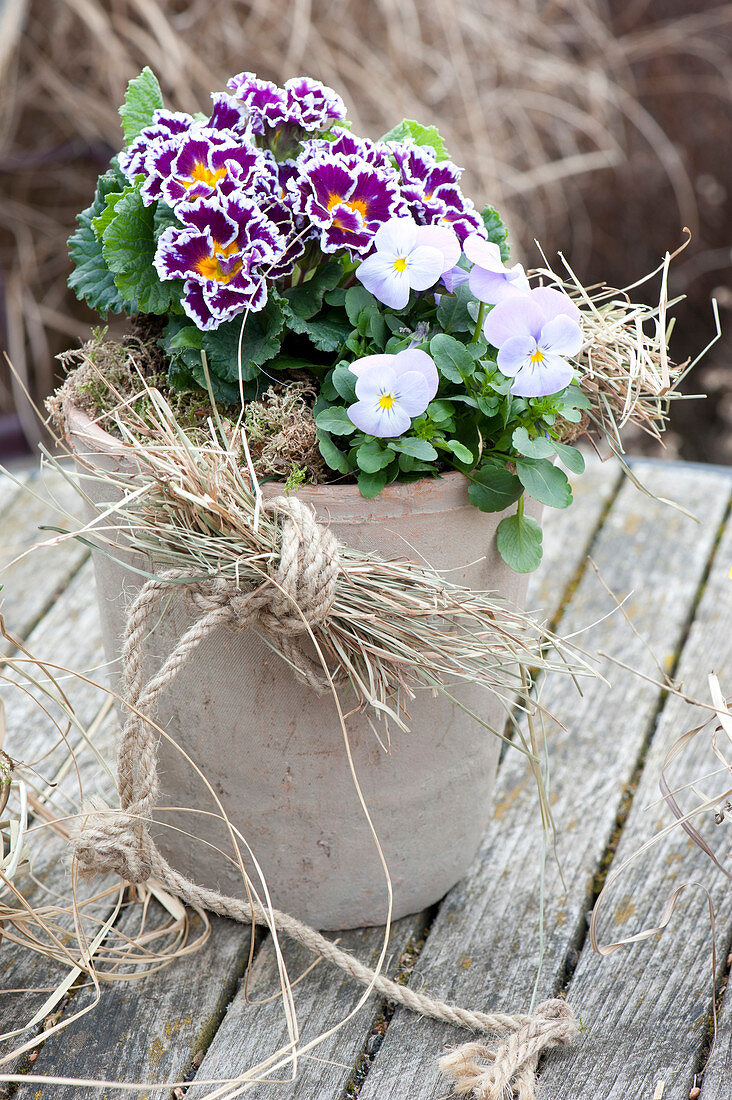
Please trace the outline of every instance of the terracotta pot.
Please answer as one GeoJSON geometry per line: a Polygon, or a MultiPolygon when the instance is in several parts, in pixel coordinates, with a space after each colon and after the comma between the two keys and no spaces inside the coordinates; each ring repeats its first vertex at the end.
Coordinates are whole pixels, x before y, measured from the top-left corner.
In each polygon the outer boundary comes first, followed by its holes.
{"type": "MultiPolygon", "coordinates": [[[[264,872],[275,905],[319,928],[336,929],[382,923],[386,914],[386,884],[373,842],[355,793],[333,700],[299,684],[287,666],[254,632],[235,634],[222,630],[203,644],[159,709],[159,723],[196,762],[216,790],[233,822],[244,833],[264,872]]],[[[390,753],[385,752],[361,714],[348,718],[349,735],[356,770],[391,872],[396,918],[433,904],[464,875],[476,853],[488,819],[500,741],[439,694],[421,689],[410,708],[411,732],[392,731],[390,753]]],[[[373,500],[365,500],[354,485],[305,487],[299,493],[345,544],[389,558],[418,554],[460,584],[494,590],[520,605],[525,598],[527,578],[512,573],[496,553],[495,530],[503,515],[484,515],[468,503],[466,478],[457,473],[389,487],[373,500]]],[[[242,896],[241,875],[200,838],[231,852],[225,826],[205,815],[164,811],[164,806],[216,811],[212,798],[183,756],[162,739],[159,758],[161,791],[156,819],[195,834],[195,839],[169,828],[156,828],[156,840],[169,862],[197,882],[242,896]]],[[[95,564],[107,659],[118,669],[126,608],[143,579],[97,553],[95,564]]],[[[72,407],[67,413],[69,436],[75,450],[99,466],[120,465],[120,444],[72,407]]],[[[147,663],[152,674],[191,620],[174,604],[151,635],[147,663]]],[[[505,721],[502,708],[477,686],[458,689],[464,705],[500,729],[505,721]]],[[[97,504],[105,502],[101,484],[87,480],[84,487],[97,504]]],[[[279,486],[265,487],[274,496],[279,486]]]]}

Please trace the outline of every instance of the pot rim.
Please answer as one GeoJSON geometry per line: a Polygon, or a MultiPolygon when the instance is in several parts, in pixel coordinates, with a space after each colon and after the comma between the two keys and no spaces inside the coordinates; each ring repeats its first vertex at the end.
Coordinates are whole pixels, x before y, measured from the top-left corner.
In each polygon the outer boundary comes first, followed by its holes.
{"type": "MultiPolygon", "coordinates": [[[[409,482],[394,482],[387,486],[374,498],[362,497],[357,484],[339,484],[303,485],[297,491],[298,497],[316,508],[332,509],[340,522],[362,522],[368,516],[377,519],[387,519],[409,512],[418,513],[443,512],[458,508],[473,508],[468,497],[468,478],[458,470],[421,478],[409,482]]],[[[111,457],[130,458],[130,448],[103,428],[84,411],[69,400],[65,406],[67,436],[74,450],[73,436],[86,440],[91,451],[111,457]]],[[[270,498],[282,492],[285,484],[280,481],[271,480],[260,483],[264,497],[270,498]]],[[[79,450],[79,458],[91,457],[79,450]]]]}

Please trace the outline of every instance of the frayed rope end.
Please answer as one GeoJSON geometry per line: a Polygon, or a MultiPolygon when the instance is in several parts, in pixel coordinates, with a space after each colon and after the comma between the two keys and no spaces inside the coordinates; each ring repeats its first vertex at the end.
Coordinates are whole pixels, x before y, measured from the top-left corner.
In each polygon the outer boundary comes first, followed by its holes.
{"type": "Polygon", "coordinates": [[[559,998],[546,1001],[504,1042],[492,1048],[481,1042],[471,1042],[462,1045],[440,1059],[439,1066],[442,1073],[453,1080],[455,1095],[472,1097],[476,1100],[505,1100],[515,1097],[519,1100],[535,1100],[536,1072],[540,1056],[546,1051],[570,1043],[576,1034],[578,1026],[570,1006],[559,998]]]}
{"type": "Polygon", "coordinates": [[[93,797],[86,805],[77,825],[70,837],[72,854],[79,872],[83,877],[113,872],[129,883],[141,883],[147,881],[151,874],[150,845],[146,827],[139,816],[109,807],[101,798],[93,797]]]}

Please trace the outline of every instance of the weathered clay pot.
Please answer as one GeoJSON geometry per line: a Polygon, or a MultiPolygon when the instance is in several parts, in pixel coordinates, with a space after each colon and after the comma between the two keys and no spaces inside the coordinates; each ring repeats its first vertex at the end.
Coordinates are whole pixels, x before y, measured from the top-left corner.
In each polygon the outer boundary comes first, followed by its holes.
{"type": "MultiPolygon", "coordinates": [[[[264,872],[274,905],[322,929],[337,929],[384,922],[387,894],[384,876],[368,826],[356,796],[333,700],[299,684],[288,667],[254,632],[232,633],[222,630],[205,641],[161,704],[158,721],[207,776],[237,828],[244,834],[264,872]]],[[[410,707],[411,732],[392,731],[390,752],[386,753],[361,714],[348,718],[349,737],[357,774],[387,861],[393,885],[395,918],[422,909],[437,900],[463,876],[474,857],[488,819],[500,741],[442,696],[423,689],[410,707]]],[[[495,532],[502,515],[484,515],[468,503],[466,478],[456,474],[388,487],[375,500],[365,500],[353,485],[306,487],[299,492],[343,543],[388,558],[418,555],[439,569],[449,568],[452,580],[479,589],[493,589],[520,605],[525,598],[526,578],[512,573],[496,553],[495,532]]],[[[162,739],[159,756],[161,791],[156,819],[182,829],[158,828],[155,837],[166,858],[190,879],[243,897],[241,875],[200,838],[232,853],[223,823],[203,814],[164,811],[165,805],[216,812],[216,805],[184,757],[162,739]]],[[[126,607],[144,580],[97,553],[95,565],[106,653],[112,670],[118,670],[126,607]]],[[[100,465],[120,464],[120,444],[73,407],[67,413],[69,437],[76,451],[100,465]]],[[[148,672],[152,674],[191,621],[175,604],[159,623],[149,641],[148,672]]],[[[487,693],[474,687],[458,689],[464,704],[493,726],[503,726],[504,714],[487,693]]],[[[102,485],[86,479],[84,488],[97,505],[105,501],[102,485]]]]}

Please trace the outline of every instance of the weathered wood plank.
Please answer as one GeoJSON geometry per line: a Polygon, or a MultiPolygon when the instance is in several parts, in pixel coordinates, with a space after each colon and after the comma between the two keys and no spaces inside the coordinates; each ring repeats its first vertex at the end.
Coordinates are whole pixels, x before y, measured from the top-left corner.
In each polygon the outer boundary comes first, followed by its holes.
{"type": "MultiPolygon", "coordinates": [[[[567,512],[546,511],[545,518],[545,557],[529,598],[550,618],[556,614],[565,589],[579,568],[606,505],[618,485],[617,470],[593,464],[575,488],[576,504],[567,512]]],[[[287,1041],[280,1001],[263,1006],[249,1005],[242,990],[230,1008],[197,1075],[196,1080],[244,1073],[287,1041]]],[[[300,1063],[297,1081],[274,1089],[296,1100],[316,1095],[338,1097],[343,1092],[367,1040],[373,1022],[374,1002],[300,1063]]],[[[345,1017],[357,1003],[362,991],[323,965],[296,992],[296,1007],[304,1041],[317,1035],[345,1017]]],[[[275,951],[269,939],[263,946],[251,977],[249,996],[253,1002],[277,986],[275,951]]],[[[362,959],[377,955],[384,936],[380,928],[350,932],[340,942],[362,959]]],[[[401,920],[392,930],[390,953],[398,960],[412,939],[420,935],[423,918],[401,920]]],[[[306,951],[283,943],[284,956],[292,976],[305,970],[312,960],[306,951]]],[[[266,1095],[273,1085],[264,1083],[247,1092],[255,1100],[266,1095]]],[[[371,1036],[371,1047],[379,1037],[371,1036]]]]}
{"type": "Polygon", "coordinates": [[[729,1100],[732,1077],[732,990],[729,981],[726,989],[718,1022],[717,1042],[712,1051],[708,1066],[702,1082],[700,1100],[729,1100]]]}
{"type": "Polygon", "coordinates": [[[610,502],[614,497],[622,480],[622,473],[615,463],[602,463],[590,456],[584,473],[579,476],[571,475],[574,503],[565,511],[545,507],[542,519],[544,535],[544,556],[539,570],[530,577],[526,607],[539,610],[551,622],[557,613],[568,587],[585,561],[592,539],[610,502]]]}
{"type": "MultiPolygon", "coordinates": [[[[38,496],[22,492],[15,494],[3,514],[0,526],[0,578],[2,606],[7,628],[19,638],[26,636],[63,589],[87,555],[85,548],[73,539],[55,547],[44,547],[11,564],[21,553],[49,536],[37,529],[42,525],[59,521],[42,497],[50,491],[63,506],[73,512],[77,506],[77,495],[61,475],[49,472],[45,485],[35,476],[28,485],[38,496]]],[[[0,652],[7,652],[7,643],[0,641],[0,652]]]]}
{"type": "MultiPolygon", "coordinates": [[[[0,472],[0,525],[3,525],[3,511],[7,508],[14,497],[21,492],[21,487],[14,482],[10,477],[0,472]]],[[[26,483],[32,477],[32,470],[13,470],[13,476],[19,481],[26,483]]]]}
{"type": "MultiPolygon", "coordinates": [[[[423,990],[473,1007],[526,1010],[541,960],[544,964],[536,987],[539,1000],[556,990],[572,950],[584,933],[586,907],[599,861],[611,835],[622,796],[653,723],[660,692],[638,678],[603,663],[613,687],[587,682],[581,699],[559,677],[545,683],[541,699],[566,728],[549,730],[553,809],[558,827],[558,852],[568,885],[565,896],[552,860],[546,866],[545,946],[540,957],[539,910],[541,836],[530,778],[518,753],[508,753],[501,769],[495,815],[484,846],[468,879],[451,892],[442,906],[412,978],[423,990]]],[[[605,579],[620,595],[634,592],[626,607],[639,631],[665,660],[679,646],[730,490],[730,479],[701,471],[647,466],[646,482],[657,492],[681,501],[704,520],[700,528],[678,513],[638,495],[629,484],[623,486],[591,551],[605,579]]],[[[397,1010],[361,1094],[362,1100],[422,1100],[446,1095],[447,1085],[437,1074],[435,1059],[445,1045],[465,1041],[465,1033],[397,1010]]],[[[583,635],[584,647],[615,653],[639,670],[649,670],[650,656],[616,613],[583,635]]],[[[585,572],[560,623],[564,634],[584,627],[613,608],[592,572],[585,572]]]]}
{"type": "MultiPolygon", "coordinates": [[[[585,1025],[568,1058],[550,1059],[542,1078],[542,1094],[547,1100],[592,1095],[593,1100],[624,1100],[629,1096],[651,1096],[663,1081],[663,1100],[688,1100],[711,1018],[711,933],[705,895],[698,889],[689,889],[664,934],[601,959],[586,941],[566,995],[585,1025]]],[[[679,828],[627,868],[612,889],[603,913],[601,937],[604,942],[620,939],[658,923],[667,900],[683,882],[702,882],[709,888],[715,909],[722,969],[732,914],[732,885],[679,828]]],[[[677,678],[691,695],[708,702],[707,673],[717,668],[724,680],[732,666],[732,591],[728,574],[732,555],[732,525],[728,524],[715,555],[712,569],[681,656],[677,678]]],[[[669,809],[657,803],[664,757],[678,738],[709,716],[671,696],[663,710],[610,871],[619,866],[660,829],[674,821],[669,809]]],[[[707,736],[697,737],[665,773],[672,789],[699,778],[718,767],[707,736]]],[[[729,829],[716,827],[711,813],[694,822],[723,865],[729,862],[729,829]]],[[[705,1097],[727,1100],[732,1092],[732,1074],[715,1086],[713,1072],[705,1083],[705,1097]]],[[[691,807],[697,798],[682,793],[681,804],[691,807]]],[[[721,1029],[720,1057],[729,1036],[721,1029]]],[[[700,784],[703,789],[721,788],[713,782],[700,784]]]]}
{"type": "MultiPolygon", "coordinates": [[[[280,987],[274,948],[270,937],[262,947],[252,970],[247,988],[242,988],[231,1005],[195,1078],[196,1083],[219,1078],[232,1078],[244,1074],[289,1043],[280,996],[263,1004],[257,1002],[278,994],[280,987]]],[[[251,1100],[265,1100],[267,1096],[286,1097],[290,1100],[311,1100],[315,1097],[340,1098],[374,1021],[375,1003],[372,998],[339,1030],[298,1061],[297,1079],[292,1081],[290,1067],[262,1075],[263,1080],[246,1091],[251,1100]]],[[[343,1021],[356,1007],[365,990],[323,961],[293,991],[301,1046],[343,1021]]],[[[424,931],[425,919],[421,914],[396,921],[391,931],[387,972],[393,975],[409,942],[418,942],[424,931]]],[[[383,944],[383,928],[371,928],[343,932],[338,944],[364,961],[376,962],[383,944]]],[[[314,963],[314,955],[281,937],[281,945],[290,980],[294,981],[314,963]]],[[[202,1095],[202,1086],[193,1095],[202,1095]]]]}

